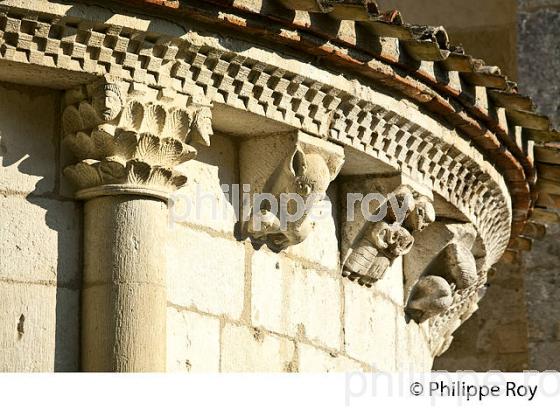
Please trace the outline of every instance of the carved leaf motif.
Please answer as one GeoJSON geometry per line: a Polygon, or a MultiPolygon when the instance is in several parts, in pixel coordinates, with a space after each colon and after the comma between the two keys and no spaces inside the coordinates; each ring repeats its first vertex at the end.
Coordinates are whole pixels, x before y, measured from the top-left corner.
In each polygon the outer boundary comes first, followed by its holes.
{"type": "Polygon", "coordinates": [[[174,138],[178,139],[182,141],[186,141],[187,135],[189,133],[191,120],[189,114],[184,110],[176,109],[168,115],[163,136],[167,138],[174,138]]]}
{"type": "Polygon", "coordinates": [[[92,158],[95,151],[95,145],[90,136],[83,132],[79,132],[76,134],[70,134],[65,137],[64,143],[78,159],[83,160],[81,159],[92,158]]]}
{"type": "Polygon", "coordinates": [[[94,158],[98,159],[102,159],[106,157],[114,155],[115,151],[115,144],[113,136],[102,130],[94,130],[91,135],[95,148],[94,158]]]}
{"type": "Polygon", "coordinates": [[[73,106],[68,106],[64,111],[62,121],[65,134],[71,134],[84,129],[84,124],[82,120],[81,116],[77,108],[73,106]]]}
{"type": "Polygon", "coordinates": [[[134,101],[127,105],[122,114],[119,126],[124,129],[130,129],[138,131],[140,130],[144,117],[144,108],[140,102],[134,101]]]}
{"type": "Polygon", "coordinates": [[[154,165],[167,166],[171,166],[179,164],[196,156],[196,149],[173,138],[169,138],[161,139],[156,136],[149,134],[145,134],[140,137],[137,147],[135,158],[154,165]]]}
{"type": "Polygon", "coordinates": [[[128,160],[133,158],[136,151],[137,141],[137,133],[130,131],[120,131],[115,138],[115,148],[114,155],[122,158],[128,160]]]}
{"type": "Polygon", "coordinates": [[[147,181],[147,185],[163,186],[167,186],[171,184],[171,180],[174,175],[172,170],[165,168],[157,167],[152,169],[152,170],[147,181]]]}
{"type": "Polygon", "coordinates": [[[163,131],[165,126],[166,118],[167,114],[164,108],[160,105],[154,105],[147,106],[144,120],[142,126],[142,132],[146,133],[150,133],[156,135],[160,135],[163,131]]]}
{"type": "Polygon", "coordinates": [[[161,143],[160,151],[163,158],[161,162],[162,164],[171,166],[179,164],[187,160],[193,159],[196,155],[196,149],[193,147],[183,143],[177,139],[171,138],[165,138],[161,143]]]}
{"type": "Polygon", "coordinates": [[[139,140],[136,148],[135,159],[151,164],[157,164],[161,162],[162,154],[160,148],[160,140],[157,136],[150,134],[144,134],[139,137],[139,140]]]}
{"type": "Polygon", "coordinates": [[[69,178],[71,182],[79,188],[82,189],[88,188],[100,185],[103,181],[97,167],[100,161],[92,160],[85,160],[73,165],[65,168],[64,172],[65,176],[69,178]]]}
{"type": "Polygon", "coordinates": [[[126,174],[126,169],[124,165],[116,161],[112,160],[107,160],[101,162],[98,167],[101,176],[104,183],[109,184],[114,184],[121,183],[125,182],[126,174]]]}
{"type": "Polygon", "coordinates": [[[98,125],[101,121],[94,108],[86,101],[82,101],[79,105],[79,112],[83,122],[84,129],[90,129],[98,125]]]}
{"type": "Polygon", "coordinates": [[[143,184],[147,182],[149,178],[151,170],[151,166],[147,163],[135,160],[132,160],[127,163],[128,182],[132,184],[143,184]]]}

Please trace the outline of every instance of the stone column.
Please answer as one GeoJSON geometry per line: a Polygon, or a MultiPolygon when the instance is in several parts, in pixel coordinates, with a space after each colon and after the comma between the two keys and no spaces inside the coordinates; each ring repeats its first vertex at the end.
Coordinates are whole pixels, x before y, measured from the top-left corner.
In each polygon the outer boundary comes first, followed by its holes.
{"type": "Polygon", "coordinates": [[[211,112],[207,105],[193,102],[193,97],[144,88],[139,90],[135,85],[103,78],[96,83],[67,92],[63,117],[64,141],[79,161],[65,168],[64,174],[78,187],[76,198],[85,200],[84,213],[84,270],[82,296],[82,370],[87,371],[128,372],[166,371],[166,257],[165,252],[168,221],[167,201],[170,194],[187,181],[174,167],[196,156],[196,144],[208,145],[211,132],[211,112]]]}
{"type": "Polygon", "coordinates": [[[119,196],[100,196],[87,201],[84,208],[84,271],[82,295],[82,369],[89,371],[165,371],[166,321],[166,265],[165,252],[167,207],[164,201],[139,195],[123,195],[119,196]]]}

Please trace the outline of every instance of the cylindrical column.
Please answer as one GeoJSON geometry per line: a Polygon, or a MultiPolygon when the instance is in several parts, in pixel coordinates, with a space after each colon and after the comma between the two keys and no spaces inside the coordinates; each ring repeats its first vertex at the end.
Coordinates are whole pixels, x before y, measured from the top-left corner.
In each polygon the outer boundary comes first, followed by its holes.
{"type": "Polygon", "coordinates": [[[161,200],[135,195],[99,196],[86,201],[84,212],[84,271],[82,297],[82,371],[130,372],[153,372],[166,371],[166,290],[165,286],[166,264],[165,249],[167,225],[167,205],[161,200]]]}

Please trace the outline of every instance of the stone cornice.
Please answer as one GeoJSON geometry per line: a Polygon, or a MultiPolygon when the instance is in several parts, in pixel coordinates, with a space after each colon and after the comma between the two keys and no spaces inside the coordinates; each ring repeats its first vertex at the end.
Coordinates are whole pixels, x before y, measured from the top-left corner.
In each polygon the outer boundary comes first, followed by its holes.
{"type": "MultiPolygon", "coordinates": [[[[4,30],[5,46],[0,52],[2,60],[79,73],[108,72],[129,84],[146,84],[151,92],[174,92],[201,95],[206,99],[275,120],[362,152],[422,180],[476,223],[487,249],[487,266],[493,264],[506,248],[510,232],[511,214],[509,197],[501,175],[468,142],[423,114],[412,104],[403,104],[368,87],[342,79],[305,64],[293,62],[292,67],[299,67],[300,72],[287,70],[281,66],[286,62],[280,57],[259,50],[250,57],[247,52],[238,53],[217,44],[214,40],[193,34],[183,39],[90,21],[70,22],[45,15],[38,21],[7,15],[0,26],[4,30]],[[328,84],[318,78],[329,79],[328,84]],[[409,120],[413,112],[416,120],[409,120]]],[[[513,169],[504,173],[505,181],[518,181],[513,169]]],[[[513,220],[526,217],[517,210],[513,220]]]]}

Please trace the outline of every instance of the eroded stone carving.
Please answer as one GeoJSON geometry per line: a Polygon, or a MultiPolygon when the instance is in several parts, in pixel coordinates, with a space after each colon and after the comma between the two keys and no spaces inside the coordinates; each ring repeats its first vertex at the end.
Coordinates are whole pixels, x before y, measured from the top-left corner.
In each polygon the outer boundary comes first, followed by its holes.
{"type": "Polygon", "coordinates": [[[284,138],[277,136],[251,141],[253,153],[264,152],[272,148],[278,151],[273,159],[261,156],[260,161],[252,166],[267,168],[251,182],[247,181],[253,192],[251,203],[244,205],[247,218],[243,227],[244,233],[258,242],[266,243],[271,250],[278,251],[303,242],[313,229],[313,222],[310,216],[315,206],[323,200],[329,185],[339,172],[344,158],[342,149],[331,144],[300,134],[293,138],[284,138]],[[277,144],[288,144],[279,150],[277,144]],[[287,158],[281,158],[289,147],[287,158]]]}
{"type": "Polygon", "coordinates": [[[448,282],[440,276],[428,275],[420,279],[413,290],[407,306],[407,314],[416,321],[420,323],[431,317],[444,312],[450,307],[453,301],[452,294],[453,290],[448,282]]]}
{"type": "Polygon", "coordinates": [[[429,319],[429,331],[431,350],[434,357],[441,355],[448,349],[453,339],[453,334],[465,321],[469,319],[478,308],[478,303],[485,293],[485,285],[488,278],[485,271],[479,273],[477,281],[475,284],[464,289],[456,289],[453,293],[453,300],[451,306],[442,313],[436,315],[429,319]]]}
{"type": "Polygon", "coordinates": [[[191,96],[178,96],[173,99],[159,99],[157,91],[145,88],[140,91],[134,89],[134,85],[103,78],[95,83],[67,92],[66,99],[67,105],[63,113],[64,142],[80,162],[65,168],[64,173],[80,191],[109,185],[138,186],[159,191],[164,195],[183,185],[187,177],[174,170],[175,166],[194,158],[198,152],[193,144],[209,145],[212,132],[210,105],[193,101],[191,96]]]}
{"type": "MultiPolygon", "coordinates": [[[[477,232],[472,224],[448,223],[438,223],[426,231],[426,237],[421,236],[418,238],[425,241],[437,234],[439,238],[434,240],[431,246],[441,250],[429,259],[431,252],[425,249],[414,250],[414,254],[419,252],[427,254],[424,261],[421,257],[415,256],[416,265],[424,265],[423,271],[410,288],[408,298],[405,293],[406,306],[405,310],[409,318],[419,323],[428,321],[431,348],[434,356],[442,354],[451,344],[453,332],[476,311],[481,294],[486,282],[486,273],[477,258],[482,259],[480,251],[477,247],[477,232]]],[[[405,279],[410,281],[414,279],[414,272],[405,272],[405,279]]]]}
{"type": "Polygon", "coordinates": [[[426,197],[415,193],[408,186],[401,186],[388,195],[386,203],[379,206],[386,206],[387,214],[383,221],[367,222],[351,251],[344,261],[342,275],[361,284],[369,287],[376,281],[382,278],[384,274],[396,258],[406,254],[411,250],[414,243],[412,233],[422,230],[431,223],[435,221],[435,210],[430,200],[426,197]],[[387,206],[388,202],[392,202],[393,206],[387,206]],[[395,204],[401,205],[395,208],[395,204]]]}
{"type": "Polygon", "coordinates": [[[405,280],[404,298],[407,316],[418,323],[427,322],[431,348],[434,356],[440,355],[448,348],[455,330],[476,311],[486,280],[485,249],[479,233],[473,224],[449,220],[437,221],[415,236],[417,244],[405,258],[404,276],[405,280]]]}
{"type": "Polygon", "coordinates": [[[406,309],[408,315],[418,322],[422,322],[436,315],[443,313],[452,305],[452,292],[458,289],[460,290],[468,288],[476,284],[478,277],[476,262],[472,252],[465,246],[456,242],[452,242],[443,249],[430,264],[423,275],[412,289],[406,309]],[[442,295],[446,295],[447,304],[441,302],[442,295]]]}

